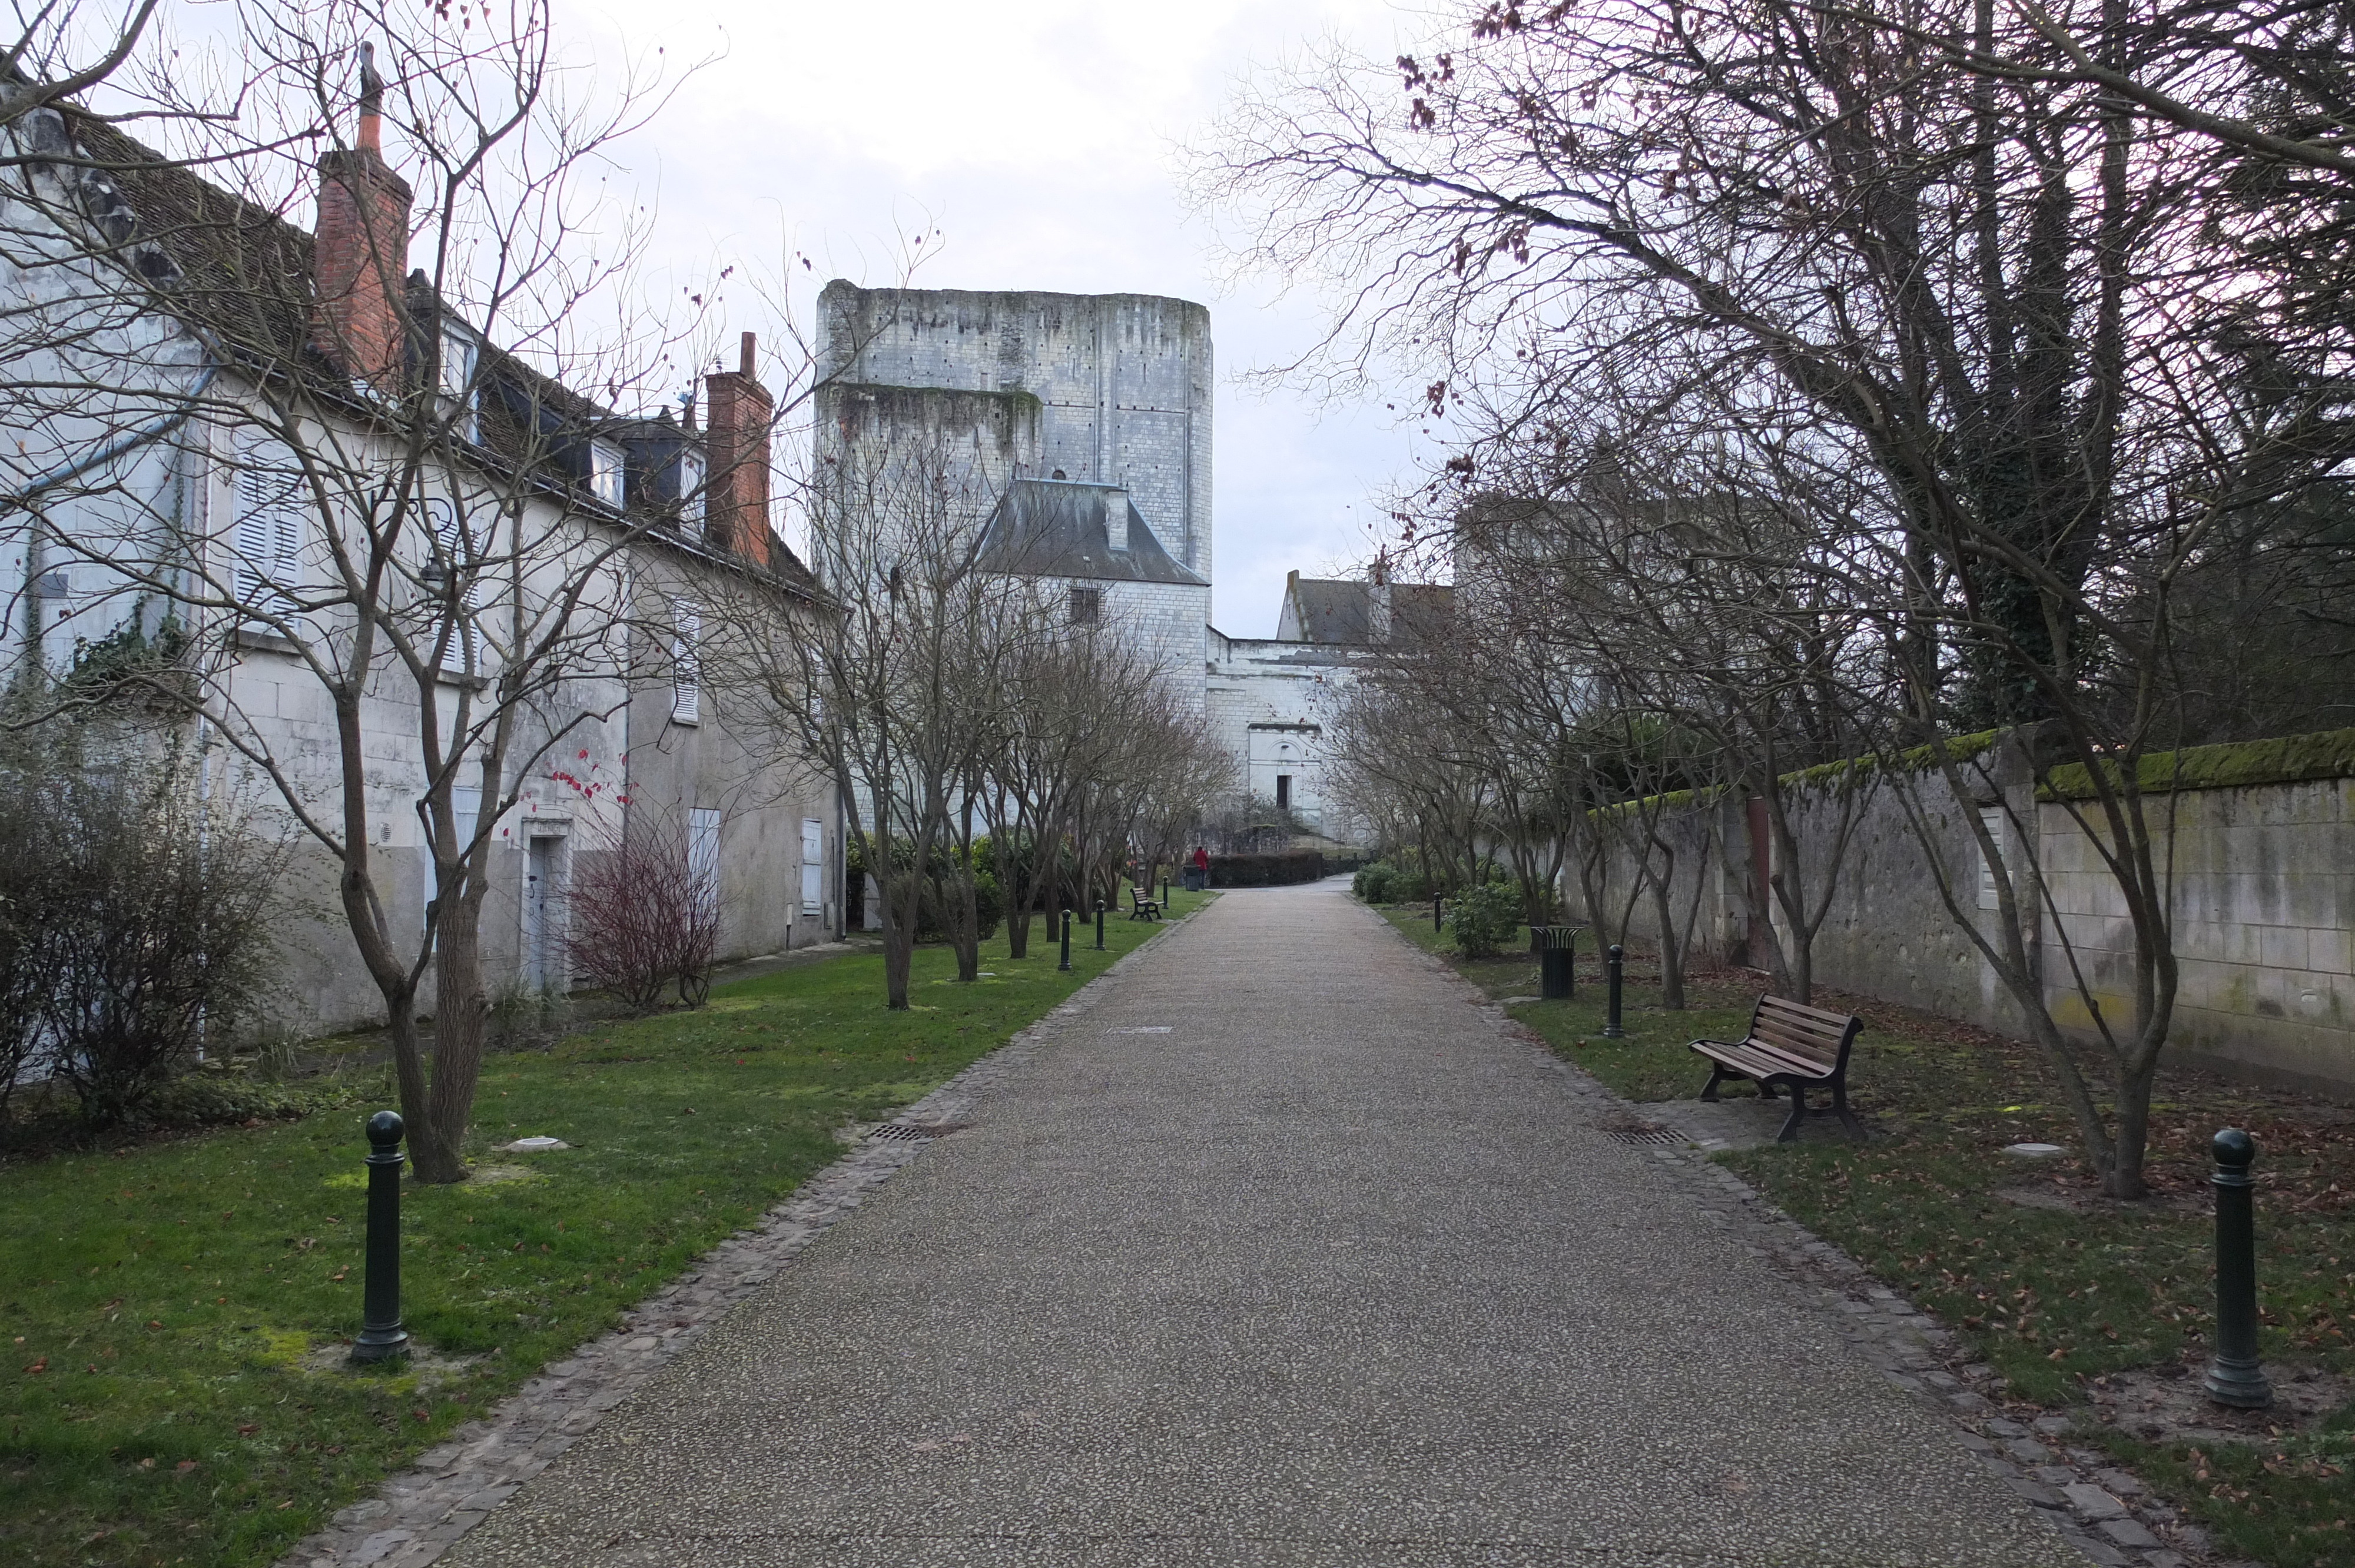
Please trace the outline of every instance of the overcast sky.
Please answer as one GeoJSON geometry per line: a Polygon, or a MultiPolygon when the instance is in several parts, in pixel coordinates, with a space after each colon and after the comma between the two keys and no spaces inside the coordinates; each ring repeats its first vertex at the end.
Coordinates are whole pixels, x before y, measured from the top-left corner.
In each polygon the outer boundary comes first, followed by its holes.
{"type": "Polygon", "coordinates": [[[911,279],[916,287],[1158,293],[1208,305],[1219,364],[1214,452],[1215,624],[1231,635],[1272,635],[1285,570],[1328,576],[1370,554],[1364,520],[1412,461],[1408,435],[1379,404],[1335,407],[1290,391],[1263,396],[1236,377],[1298,352],[1316,334],[1320,301],[1252,286],[1229,294],[1210,269],[1205,234],[1179,199],[1173,144],[1198,132],[1240,74],[1327,31],[1388,56],[1413,24],[1383,0],[1190,0],[1183,5],[1068,0],[899,0],[889,5],[804,0],[570,0],[570,24],[602,60],[661,45],[672,61],[726,51],[639,141],[644,161],[627,174],[659,189],[662,247],[687,271],[716,252],[776,257],[788,245],[814,259],[813,283],[832,274],[873,286],[895,281],[907,235],[938,232],[943,242],[911,279]]]}

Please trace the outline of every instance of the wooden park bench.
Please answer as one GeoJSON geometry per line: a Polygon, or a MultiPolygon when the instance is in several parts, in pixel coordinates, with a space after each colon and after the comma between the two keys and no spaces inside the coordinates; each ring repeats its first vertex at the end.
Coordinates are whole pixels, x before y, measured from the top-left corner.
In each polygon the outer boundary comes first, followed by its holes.
{"type": "Polygon", "coordinates": [[[1162,910],[1158,900],[1146,896],[1144,890],[1131,885],[1132,906],[1129,918],[1133,920],[1156,920],[1161,917],[1162,910]]]}
{"type": "Polygon", "coordinates": [[[1852,1044],[1862,1025],[1860,1018],[1802,1005],[1770,995],[1759,1000],[1746,1037],[1738,1043],[1695,1039],[1689,1048],[1712,1062],[1712,1075],[1699,1097],[1706,1101],[1717,1101],[1720,1084],[1738,1078],[1754,1081],[1763,1098],[1774,1099],[1778,1086],[1788,1088],[1794,1105],[1777,1139],[1784,1142],[1795,1141],[1809,1111],[1805,1094],[1808,1085],[1828,1085],[1832,1097],[1832,1107],[1852,1137],[1861,1139],[1865,1132],[1847,1105],[1845,1081],[1852,1044]]]}

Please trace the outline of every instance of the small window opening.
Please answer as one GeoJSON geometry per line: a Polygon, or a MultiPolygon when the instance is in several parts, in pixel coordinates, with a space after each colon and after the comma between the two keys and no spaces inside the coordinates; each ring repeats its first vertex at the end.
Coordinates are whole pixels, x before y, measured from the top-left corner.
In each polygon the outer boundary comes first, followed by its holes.
{"type": "Polygon", "coordinates": [[[1072,625],[1092,625],[1100,622],[1102,608],[1102,589],[1097,588],[1075,588],[1071,590],[1070,608],[1070,620],[1072,625]]]}
{"type": "Polygon", "coordinates": [[[1288,775],[1278,775],[1275,779],[1276,790],[1276,804],[1279,810],[1288,810],[1292,802],[1292,777],[1288,775]]]}

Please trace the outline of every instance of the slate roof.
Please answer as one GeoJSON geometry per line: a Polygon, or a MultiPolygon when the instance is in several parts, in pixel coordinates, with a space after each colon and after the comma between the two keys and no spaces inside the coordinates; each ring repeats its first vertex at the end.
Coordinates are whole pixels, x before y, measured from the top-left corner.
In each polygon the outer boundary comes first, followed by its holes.
{"type": "MultiPolygon", "coordinates": [[[[80,197],[124,265],[156,291],[156,305],[188,321],[252,375],[307,377],[325,398],[348,394],[350,383],[311,345],[309,325],[314,250],[314,235],[135,141],[108,122],[59,105],[55,122],[36,114],[35,148],[79,163],[80,197]]],[[[677,500],[677,456],[692,436],[667,422],[621,416],[538,372],[492,343],[479,343],[477,448],[485,461],[511,469],[528,461],[542,483],[587,503],[591,438],[617,440],[627,451],[627,492],[633,508],[677,500]]],[[[415,338],[445,317],[464,327],[421,271],[407,279],[406,302],[415,338]]],[[[769,572],[784,587],[814,598],[822,592],[814,576],[772,529],[769,572]]],[[[646,537],[739,566],[745,563],[659,524],[646,537]]]]}
{"type": "MultiPolygon", "coordinates": [[[[1294,576],[1286,586],[1292,613],[1284,618],[1287,625],[1296,626],[1297,635],[1285,640],[1358,646],[1376,646],[1372,623],[1371,584],[1359,580],[1307,579],[1294,576]]],[[[1444,636],[1452,620],[1453,588],[1443,585],[1391,584],[1391,621],[1388,643],[1393,645],[1444,636]]]]}
{"type": "Polygon", "coordinates": [[[1072,481],[1018,479],[1010,482],[985,526],[976,559],[983,569],[1005,574],[1209,586],[1207,580],[1169,556],[1123,489],[1115,486],[1072,481]],[[1111,546],[1105,517],[1113,506],[1126,511],[1128,549],[1115,552],[1111,546]]]}

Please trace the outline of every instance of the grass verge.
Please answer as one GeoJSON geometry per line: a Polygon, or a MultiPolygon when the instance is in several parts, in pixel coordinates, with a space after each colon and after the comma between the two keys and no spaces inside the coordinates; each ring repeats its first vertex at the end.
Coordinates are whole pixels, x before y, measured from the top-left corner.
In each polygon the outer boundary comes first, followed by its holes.
{"type": "MultiPolygon", "coordinates": [[[[2355,1109],[2179,1071],[2163,1077],[2153,1113],[2150,1202],[2125,1205],[2101,1199],[2087,1169],[2022,1163],[1998,1152],[2014,1141],[2076,1142],[2046,1059],[2032,1047],[1869,999],[1818,992],[1817,1004],[1858,1012],[1867,1022],[1850,1060],[1851,1099],[1875,1130],[1870,1142],[1808,1141],[1720,1156],[1786,1211],[1966,1336],[1975,1355],[1998,1368],[2016,1403],[2078,1414],[2084,1439],[2126,1463],[2212,1534],[2223,1552],[2281,1568],[2355,1568],[2355,1401],[2310,1426],[2258,1424],[2234,1443],[2179,1438],[2168,1425],[2096,1422],[2097,1402],[2128,1383],[2195,1379],[2206,1361],[2213,1303],[2208,1141],[2220,1126],[2246,1127],[2260,1139],[2259,1254],[2264,1355],[2272,1377],[2344,1383],[2355,1369],[2355,1109]]],[[[1694,977],[1685,1012],[1659,1008],[1657,969],[1631,956],[1624,998],[1625,1041],[1605,1042],[1599,961],[1582,953],[1573,1001],[1510,1002],[1510,1013],[1629,1100],[1660,1102],[1694,1097],[1709,1075],[1685,1044],[1695,1036],[1739,1037],[1763,980],[1747,971],[1694,977]]],[[[1500,1000],[1536,992],[1536,966],[1523,951],[1476,963],[1459,959],[1423,908],[1389,911],[1394,925],[1500,1000]]]]}
{"type": "MultiPolygon", "coordinates": [[[[429,1354],[381,1372],[348,1371],[343,1347],[359,1321],[364,1196],[360,1110],[0,1168],[0,1329],[12,1341],[0,1386],[0,1560],[31,1565],[261,1564],[628,1308],[841,1154],[836,1129],[915,1099],[1035,1020],[1159,927],[1112,917],[1103,953],[1077,928],[1069,974],[1034,928],[1032,957],[1012,961],[1002,939],[985,947],[986,980],[959,986],[946,949],[918,950],[912,1011],[883,1008],[880,956],[853,955],[719,989],[705,1011],[602,1023],[538,1052],[490,1059],[476,1107],[475,1180],[453,1188],[406,1188],[402,1262],[408,1327],[429,1354]],[[529,1156],[494,1153],[493,1145],[539,1133],[562,1138],[570,1150],[529,1156]]],[[[1174,913],[1186,914],[1208,896],[1178,894],[1174,913]]]]}

